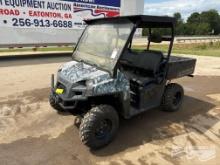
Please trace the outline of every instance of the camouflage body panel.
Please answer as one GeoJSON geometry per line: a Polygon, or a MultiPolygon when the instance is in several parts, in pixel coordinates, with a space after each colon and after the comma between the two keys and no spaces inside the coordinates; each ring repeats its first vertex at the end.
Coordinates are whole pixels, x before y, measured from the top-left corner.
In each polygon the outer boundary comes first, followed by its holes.
{"type": "Polygon", "coordinates": [[[110,78],[110,75],[108,73],[97,69],[96,67],[85,64],[81,62],[72,61],[67,63],[62,66],[61,75],[64,78],[68,81],[72,83],[75,83],[80,81],[87,80],[91,79],[92,80],[96,78],[101,76],[106,78],[110,78]]]}
{"type": "MultiPolygon", "coordinates": [[[[119,71],[118,70],[117,76],[116,78],[112,78],[109,73],[98,69],[94,66],[91,66],[81,62],[72,61],[63,65],[58,73],[58,76],[57,81],[62,83],[67,89],[68,92],[71,92],[72,87],[77,88],[77,83],[82,81],[87,82],[85,81],[90,81],[90,85],[87,87],[85,82],[86,91],[85,94],[87,96],[93,96],[109,94],[113,93],[122,92],[127,93],[129,90],[129,81],[125,76],[124,74],[119,71]]],[[[69,94],[65,96],[70,96],[70,94],[69,94]]]]}
{"type": "Polygon", "coordinates": [[[93,91],[96,96],[96,94],[99,95],[111,93],[124,92],[129,91],[129,82],[127,78],[126,78],[124,74],[118,71],[117,76],[114,80],[113,78],[105,79],[104,77],[102,80],[100,76],[100,83],[98,83],[94,85],[94,89],[93,91]]]}

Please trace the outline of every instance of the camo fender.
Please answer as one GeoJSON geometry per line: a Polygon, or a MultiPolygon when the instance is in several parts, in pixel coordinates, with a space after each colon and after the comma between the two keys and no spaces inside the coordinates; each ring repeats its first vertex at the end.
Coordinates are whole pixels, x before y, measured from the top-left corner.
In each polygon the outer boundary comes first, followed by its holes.
{"type": "Polygon", "coordinates": [[[99,95],[111,93],[124,92],[130,91],[129,90],[129,82],[127,78],[126,78],[124,74],[118,71],[117,76],[118,77],[114,79],[110,78],[112,79],[107,79],[104,77],[99,77],[99,79],[103,78],[103,80],[98,80],[101,82],[96,84],[95,83],[93,91],[94,95],[99,95]]]}

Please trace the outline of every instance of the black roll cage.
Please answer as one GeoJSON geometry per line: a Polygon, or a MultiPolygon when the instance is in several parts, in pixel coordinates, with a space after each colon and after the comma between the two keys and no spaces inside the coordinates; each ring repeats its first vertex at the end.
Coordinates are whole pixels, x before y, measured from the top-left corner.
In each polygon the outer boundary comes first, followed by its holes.
{"type": "MultiPolygon", "coordinates": [[[[175,34],[175,28],[176,20],[174,17],[160,16],[139,15],[133,15],[135,16],[122,16],[118,17],[100,18],[96,19],[84,20],[85,21],[87,25],[107,23],[119,23],[123,21],[127,20],[133,23],[134,25],[129,36],[127,41],[116,64],[114,68],[113,75],[114,78],[117,74],[117,70],[121,56],[132,44],[133,37],[135,33],[137,28],[148,28],[149,30],[149,36],[147,37],[151,38],[153,28],[170,28],[171,30],[171,35],[167,37],[162,36],[161,40],[164,41],[168,41],[170,42],[168,51],[167,56],[164,58],[165,70],[166,73],[168,69],[167,64],[169,62],[173,46],[175,34]]],[[[75,51],[87,27],[86,27],[81,35],[77,44],[74,50],[75,51]]],[[[151,41],[152,40],[148,39],[147,50],[151,49],[150,48],[151,41]]]]}
{"type": "MultiPolygon", "coordinates": [[[[165,69],[165,73],[164,78],[166,74],[168,69],[167,65],[170,59],[171,54],[173,46],[175,35],[175,29],[176,19],[172,17],[167,17],[161,16],[163,17],[157,16],[150,16],[140,15],[138,16],[127,16],[127,19],[134,20],[138,20],[134,23],[134,21],[131,21],[135,24],[134,25],[130,35],[126,44],[121,54],[125,53],[124,52],[127,48],[131,48],[133,38],[137,28],[149,28],[149,34],[148,39],[147,50],[151,49],[150,48],[151,40],[150,40],[152,33],[152,29],[155,28],[170,28],[171,30],[171,35],[167,37],[163,36],[161,39],[163,40],[161,41],[168,41],[170,42],[168,50],[167,56],[164,60],[165,69]]],[[[119,60],[120,62],[120,56],[119,59],[116,65],[114,72],[114,76],[115,76],[117,71],[118,65],[117,67],[119,60]]],[[[124,18],[126,18],[125,16],[124,18]]]]}

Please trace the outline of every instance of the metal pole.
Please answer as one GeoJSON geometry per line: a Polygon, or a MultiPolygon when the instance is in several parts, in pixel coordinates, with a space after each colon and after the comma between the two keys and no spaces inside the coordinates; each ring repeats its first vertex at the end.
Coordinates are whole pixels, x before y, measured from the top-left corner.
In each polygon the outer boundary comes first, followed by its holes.
{"type": "Polygon", "coordinates": [[[148,41],[147,50],[151,49],[150,48],[150,46],[151,40],[150,42],[151,34],[151,28],[149,28],[148,41]]]}
{"type": "Polygon", "coordinates": [[[174,25],[172,25],[172,37],[171,35],[172,38],[170,43],[168,53],[167,60],[168,62],[172,51],[174,40],[174,25]]]}
{"type": "Polygon", "coordinates": [[[54,74],[52,74],[51,77],[51,88],[54,89],[54,74]]]}

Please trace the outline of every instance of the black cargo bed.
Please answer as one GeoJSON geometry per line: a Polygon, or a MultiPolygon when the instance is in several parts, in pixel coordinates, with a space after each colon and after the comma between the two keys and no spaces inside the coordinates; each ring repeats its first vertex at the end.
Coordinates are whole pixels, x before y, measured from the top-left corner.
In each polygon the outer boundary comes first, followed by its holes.
{"type": "Polygon", "coordinates": [[[173,79],[182,77],[187,76],[193,74],[194,70],[195,70],[196,60],[196,59],[186,57],[172,56],[171,55],[169,62],[167,75],[167,79],[173,79]]]}

